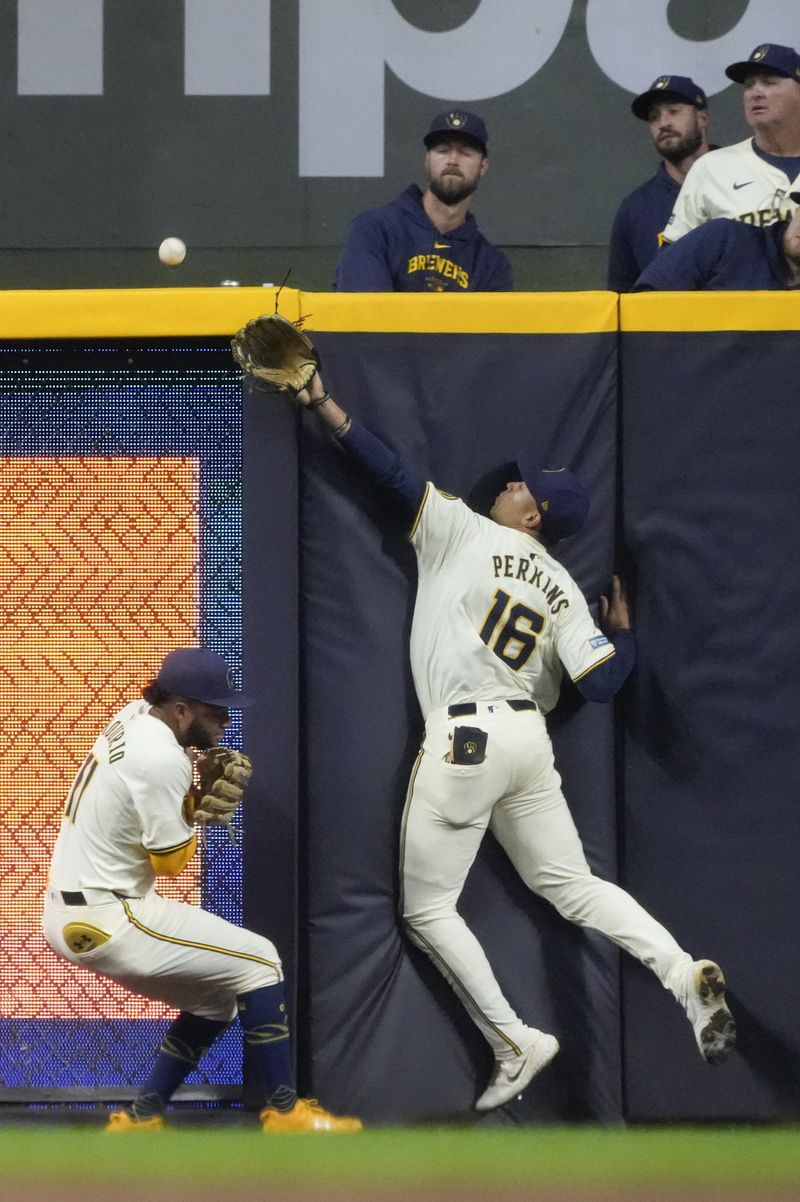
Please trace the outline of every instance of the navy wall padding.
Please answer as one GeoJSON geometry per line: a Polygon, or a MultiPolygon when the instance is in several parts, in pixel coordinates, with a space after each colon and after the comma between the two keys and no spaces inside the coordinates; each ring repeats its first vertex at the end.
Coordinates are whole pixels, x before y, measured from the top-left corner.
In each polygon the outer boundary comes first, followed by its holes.
{"type": "Polygon", "coordinates": [[[622,335],[623,497],[626,536],[637,574],[635,607],[641,660],[626,697],[624,882],[694,955],[718,959],[727,975],[740,1030],[740,1050],[727,1064],[711,1070],[700,1060],[681,1010],[635,963],[624,965],[625,1086],[630,1119],[797,1118],[800,1111],[800,1029],[796,1020],[800,977],[797,930],[800,899],[798,794],[800,775],[800,690],[796,657],[800,639],[800,408],[797,383],[798,333],[639,333],[622,335]]]}
{"type": "MultiPolygon", "coordinates": [[[[297,431],[295,410],[282,399],[245,386],[243,393],[243,428],[244,442],[242,499],[243,691],[257,702],[243,711],[243,746],[253,760],[254,769],[244,804],[243,925],[267,936],[276,946],[284,967],[290,1023],[295,1030],[297,988],[303,983],[298,964],[298,854],[299,632],[298,587],[297,431]]],[[[245,1100],[256,1108],[264,1099],[246,1049],[245,1054],[245,1100]]]]}
{"type": "MultiPolygon", "coordinates": [[[[400,522],[383,496],[359,478],[313,415],[302,415],[300,498],[303,795],[310,1085],[324,1103],[379,1123],[467,1114],[490,1071],[490,1051],[435,968],[408,943],[397,925],[398,833],[407,779],[422,731],[408,663],[408,639],[415,584],[415,562],[400,522]]],[[[586,483],[594,501],[588,529],[565,546],[563,559],[594,602],[613,571],[616,446],[616,339],[614,335],[523,335],[319,334],[314,339],[321,351],[326,385],[349,411],[386,440],[440,486],[465,497],[482,474],[515,455],[525,441],[541,447],[551,466],[568,462],[586,483]]],[[[564,1049],[544,1078],[529,1089],[516,1111],[519,1119],[617,1118],[621,1112],[618,952],[602,939],[572,927],[523,887],[500,850],[488,839],[465,889],[462,911],[486,948],[502,986],[527,1022],[557,1032],[564,1049]]],[[[617,840],[612,707],[586,705],[555,716],[556,757],[590,860],[603,875],[615,877],[617,840]]],[[[486,1116],[486,1124],[510,1121],[505,1112],[486,1116]]]]}

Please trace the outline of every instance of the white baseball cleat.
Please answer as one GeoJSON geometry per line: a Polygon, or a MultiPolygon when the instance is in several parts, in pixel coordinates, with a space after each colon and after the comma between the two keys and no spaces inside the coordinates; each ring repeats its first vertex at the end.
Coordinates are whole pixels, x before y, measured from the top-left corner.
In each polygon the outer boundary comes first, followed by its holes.
{"type": "Polygon", "coordinates": [[[509,1059],[497,1060],[488,1087],[475,1103],[475,1110],[480,1111],[488,1111],[505,1104],[521,1094],[531,1081],[555,1056],[559,1050],[559,1044],[555,1036],[542,1032],[538,1032],[533,1044],[523,1052],[509,1059]]]}
{"type": "Polygon", "coordinates": [[[684,1007],[694,1030],[696,1040],[701,1053],[706,1062],[712,1065],[721,1064],[728,1056],[736,1043],[736,1023],[725,1001],[725,979],[721,969],[715,962],[708,960],[697,960],[688,965],[683,987],[676,995],[684,1007]]]}

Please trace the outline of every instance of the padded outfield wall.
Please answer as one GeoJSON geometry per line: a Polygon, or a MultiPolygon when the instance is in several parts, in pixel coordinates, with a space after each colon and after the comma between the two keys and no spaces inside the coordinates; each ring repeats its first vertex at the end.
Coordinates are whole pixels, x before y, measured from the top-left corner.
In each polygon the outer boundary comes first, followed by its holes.
{"type": "Polygon", "coordinates": [[[719,957],[729,977],[740,1030],[740,1053],[719,1072],[705,1072],[682,1037],[680,1016],[649,980],[625,964],[623,982],[627,1109],[636,1118],[796,1118],[800,1109],[800,1049],[795,1006],[800,968],[795,930],[800,903],[798,789],[800,761],[800,688],[793,655],[800,639],[800,466],[800,412],[797,365],[800,348],[800,298],[794,293],[640,295],[621,298],[622,507],[628,549],[635,569],[640,662],[624,701],[625,884],[666,920],[695,955],[719,957]]]}
{"type": "MultiPolygon", "coordinates": [[[[239,851],[207,847],[191,889],[276,940],[290,975],[301,1088],[373,1122],[465,1116],[489,1069],[489,1053],[441,978],[398,930],[396,847],[406,779],[422,731],[406,657],[415,568],[402,531],[382,500],[348,472],[338,449],[306,414],[238,385],[226,341],[243,321],[275,303],[263,289],[1,295],[6,623],[2,653],[8,696],[26,682],[26,730],[49,729],[48,774],[36,823],[9,797],[2,839],[4,919],[8,929],[1,1096],[121,1095],[144,1071],[161,1015],[113,1009],[70,980],[32,992],[29,968],[56,973],[35,927],[36,905],[63,791],[82,752],[67,745],[72,703],[89,729],[173,643],[203,638],[229,655],[258,704],[235,732],[256,762],[239,851]],[[100,569],[114,582],[130,530],[139,530],[145,574],[128,624],[93,621],[95,605],[74,602],[100,569]],[[116,470],[127,480],[115,544],[101,555],[75,535],[88,529],[79,497],[117,497],[116,470]],[[32,483],[52,462],[80,469],[56,540],[48,504],[31,509],[32,483]],[[23,609],[30,628],[19,630],[20,587],[37,577],[47,551],[48,605],[31,585],[23,609]],[[176,549],[175,571],[154,572],[160,539],[176,549]],[[53,724],[52,665],[69,697],[53,724]],[[91,657],[57,645],[60,627],[91,657]],[[168,622],[141,621],[142,606],[168,622]]],[[[489,838],[468,881],[462,905],[522,1017],[558,1033],[563,1052],[517,1106],[482,1123],[581,1119],[780,1118],[798,1111],[798,1046],[791,1022],[795,978],[797,693],[790,650],[798,618],[793,509],[798,420],[791,374],[800,309],[792,296],[624,297],[606,293],[449,297],[340,296],[282,291],[284,315],[303,316],[323,355],[326,383],[350,410],[444,488],[466,496],[476,479],[529,443],[579,471],[594,497],[589,527],[564,548],[564,558],[594,605],[615,566],[631,577],[642,659],[618,707],[580,705],[570,689],[551,721],[559,767],[591,864],[628,887],[694,954],[718,956],[729,974],[741,1030],[741,1053],[719,1071],[702,1065],[681,1012],[649,973],[596,936],[570,926],[524,888],[489,838]]],[[[204,1097],[235,1093],[239,1064],[234,1039],[193,1088],[204,1097]]],[[[36,740],[20,760],[36,776],[36,740]]]]}

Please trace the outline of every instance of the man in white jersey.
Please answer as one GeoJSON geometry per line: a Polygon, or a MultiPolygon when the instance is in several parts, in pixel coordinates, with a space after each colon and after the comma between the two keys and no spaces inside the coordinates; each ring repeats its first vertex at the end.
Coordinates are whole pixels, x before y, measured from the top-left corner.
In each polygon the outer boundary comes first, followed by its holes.
{"type": "Polygon", "coordinates": [[[673,243],[690,230],[712,218],[725,217],[762,227],[790,218],[796,206],[789,193],[800,189],[800,55],[790,47],[764,43],[754,50],[747,61],[734,63],[725,69],[728,77],[743,85],[744,115],[753,132],[753,137],[734,145],[714,150],[705,155],[690,168],[663,235],[663,241],[673,243]]]}
{"type": "Polygon", "coordinates": [[[572,921],[601,931],[648,966],[685,1007],[703,1057],[712,1064],[724,1059],[735,1042],[735,1025],[725,1002],[723,973],[712,960],[695,960],[623,890],[592,875],[561,790],[544,716],[556,703],[563,668],[588,700],[606,700],[620,687],[634,662],[635,648],[626,594],[618,577],[601,605],[606,634],[595,625],[580,590],[550,550],[552,542],[577,532],[588,517],[589,498],[569,471],[541,471],[525,454],[519,458],[518,473],[497,496],[488,519],[422,479],[372,434],[351,420],[326,391],[318,373],[298,401],[319,415],[355,463],[408,513],[419,578],[411,635],[411,659],[416,690],[425,720],[424,742],[410,780],[400,839],[403,916],[412,940],[426,952],[456,992],[495,1053],[495,1070],[475,1109],[488,1111],[516,1097],[559,1050],[555,1037],[526,1024],[505,1000],[482,948],[457,911],[458,899],[487,827],[492,830],[527,885],[572,921]]]}
{"type": "Polygon", "coordinates": [[[52,859],[43,920],[44,936],[56,953],[73,963],[110,978],[137,993],[180,1010],[161,1043],[152,1072],[131,1106],[110,1114],[109,1131],[157,1130],[164,1126],[163,1113],[172,1095],[219,1035],[238,1015],[246,1042],[264,1079],[264,1105],[259,1117],[266,1132],[359,1130],[359,1120],[332,1116],[312,1100],[297,1098],[280,959],[271,941],[196,907],[161,897],[155,887],[158,875],[177,876],[195,853],[198,839],[192,822],[198,798],[193,788],[193,756],[216,746],[230,722],[229,710],[251,703],[234,689],[230,672],[222,658],[209,649],[183,648],[170,652],[142,696],[119,711],[95,741],[68,794],[52,859]]]}

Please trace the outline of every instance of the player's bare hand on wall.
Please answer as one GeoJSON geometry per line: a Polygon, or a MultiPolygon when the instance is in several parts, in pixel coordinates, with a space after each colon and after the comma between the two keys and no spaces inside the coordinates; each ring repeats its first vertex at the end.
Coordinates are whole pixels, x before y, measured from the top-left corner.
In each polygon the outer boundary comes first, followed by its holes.
{"type": "Polygon", "coordinates": [[[625,582],[617,575],[613,575],[609,596],[600,596],[600,611],[601,625],[606,632],[611,632],[631,628],[631,618],[630,607],[625,582]]]}

